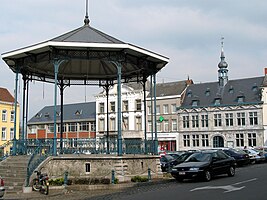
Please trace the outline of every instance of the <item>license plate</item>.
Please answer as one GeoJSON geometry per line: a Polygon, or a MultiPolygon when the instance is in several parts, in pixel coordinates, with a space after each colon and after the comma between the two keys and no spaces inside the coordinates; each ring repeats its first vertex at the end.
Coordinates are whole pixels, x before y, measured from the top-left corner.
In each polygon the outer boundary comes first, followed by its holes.
{"type": "Polygon", "coordinates": [[[179,172],[179,175],[185,175],[185,172],[179,172]]]}

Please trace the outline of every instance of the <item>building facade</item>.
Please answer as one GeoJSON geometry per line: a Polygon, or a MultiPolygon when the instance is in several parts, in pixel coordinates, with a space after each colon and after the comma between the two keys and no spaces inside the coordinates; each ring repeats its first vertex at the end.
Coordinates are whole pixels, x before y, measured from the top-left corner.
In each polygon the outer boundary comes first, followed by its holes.
{"type": "MultiPolygon", "coordinates": [[[[91,139],[95,139],[96,135],[96,115],[95,111],[96,109],[95,102],[88,102],[86,103],[67,104],[63,106],[63,127],[62,138],[65,146],[77,147],[77,140],[82,139],[90,141],[91,139]]],[[[34,116],[28,121],[27,130],[27,139],[37,140],[54,139],[54,106],[47,106],[42,109],[34,116]]],[[[60,123],[61,117],[60,106],[57,106],[56,112],[57,120],[56,130],[57,134],[57,139],[61,138],[61,127],[60,123]]]]}
{"type": "MultiPolygon", "coordinates": [[[[140,83],[129,83],[121,85],[121,92],[122,128],[122,140],[144,140],[144,126],[145,122],[144,113],[144,106],[143,102],[145,92],[143,90],[143,85],[140,83]]],[[[96,102],[96,136],[99,140],[108,138],[112,142],[116,142],[118,133],[117,112],[117,84],[109,88],[108,95],[108,99],[106,93],[106,89],[102,92],[95,96],[96,102]]]]}
{"type": "MultiPolygon", "coordinates": [[[[12,142],[11,142],[14,138],[14,133],[15,133],[14,129],[15,115],[15,107],[14,102],[15,104],[15,100],[14,98],[6,88],[0,88],[0,110],[1,114],[0,127],[1,131],[0,144],[0,149],[1,153],[0,156],[7,153],[9,154],[10,153],[10,149],[12,145],[12,142]]],[[[16,125],[16,139],[19,139],[19,123],[20,109],[19,104],[17,104],[16,125]]]]}
{"type": "Polygon", "coordinates": [[[266,75],[261,77],[246,78],[237,80],[228,80],[228,65],[225,60],[223,49],[221,50],[221,60],[218,66],[218,81],[214,82],[197,84],[193,84],[188,87],[183,101],[177,112],[178,116],[178,123],[179,137],[178,135],[179,150],[200,149],[220,147],[233,147],[256,146],[263,146],[266,142],[264,138],[266,126],[266,90],[263,95],[264,87],[264,79],[266,79],[266,75]]]}
{"type": "Polygon", "coordinates": [[[158,146],[158,152],[165,151],[174,151],[178,149],[178,142],[177,144],[178,136],[178,117],[176,113],[176,108],[180,106],[183,94],[188,86],[194,82],[190,79],[183,81],[172,82],[166,83],[157,83],[156,86],[156,129],[154,123],[154,106],[153,102],[154,100],[154,96],[153,92],[148,95],[147,100],[147,130],[148,138],[151,139],[155,138],[155,128],[157,132],[158,146]]]}

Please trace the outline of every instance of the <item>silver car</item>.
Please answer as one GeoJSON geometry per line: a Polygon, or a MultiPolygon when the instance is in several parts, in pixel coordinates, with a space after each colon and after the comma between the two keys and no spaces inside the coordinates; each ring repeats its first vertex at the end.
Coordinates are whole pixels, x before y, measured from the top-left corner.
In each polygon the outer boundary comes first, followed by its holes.
{"type": "Polygon", "coordinates": [[[4,181],[2,177],[0,175],[0,198],[2,198],[4,196],[5,192],[4,181]]]}

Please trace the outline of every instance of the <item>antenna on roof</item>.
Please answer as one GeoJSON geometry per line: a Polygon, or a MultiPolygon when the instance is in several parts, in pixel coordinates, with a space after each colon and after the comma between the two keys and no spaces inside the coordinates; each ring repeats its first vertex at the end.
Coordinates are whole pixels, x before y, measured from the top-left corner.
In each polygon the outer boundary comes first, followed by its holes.
{"type": "Polygon", "coordinates": [[[90,21],[88,15],[88,0],[86,0],[86,13],[84,21],[84,25],[89,25],[90,21]]]}

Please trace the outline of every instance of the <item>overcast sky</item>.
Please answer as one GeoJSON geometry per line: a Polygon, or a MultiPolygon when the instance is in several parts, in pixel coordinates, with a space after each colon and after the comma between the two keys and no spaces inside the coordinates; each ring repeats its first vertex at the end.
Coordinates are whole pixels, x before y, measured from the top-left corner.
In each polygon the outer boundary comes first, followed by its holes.
{"type": "MultiPolygon", "coordinates": [[[[89,17],[91,26],[127,43],[139,46],[170,58],[170,63],[157,74],[157,82],[170,82],[184,80],[189,76],[196,83],[217,81],[218,64],[220,60],[221,42],[221,37],[224,37],[224,50],[229,72],[229,79],[237,79],[251,77],[264,76],[264,67],[267,67],[267,1],[260,0],[139,0],[89,0],[89,17]]],[[[85,0],[1,0],[0,13],[0,54],[48,40],[82,26],[85,14],[85,0]]],[[[53,85],[36,82],[30,82],[30,109],[29,114],[30,118],[46,105],[53,105],[53,85]]],[[[65,88],[65,103],[74,103],[94,100],[94,95],[100,91],[99,87],[85,86],[76,87],[65,88]]],[[[0,64],[0,87],[6,87],[12,94],[14,89],[15,75],[1,59],[0,64]]],[[[22,81],[19,80],[19,101],[22,105],[21,97],[22,93],[22,81]]]]}

